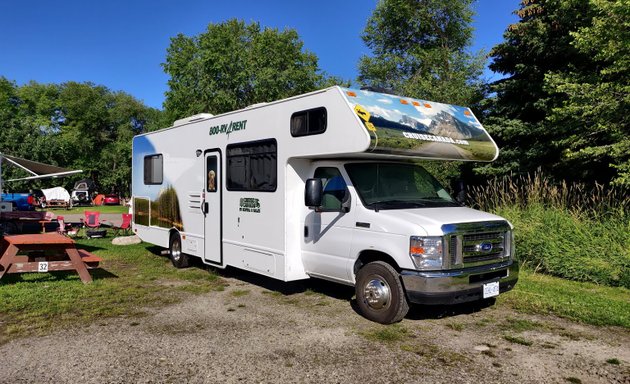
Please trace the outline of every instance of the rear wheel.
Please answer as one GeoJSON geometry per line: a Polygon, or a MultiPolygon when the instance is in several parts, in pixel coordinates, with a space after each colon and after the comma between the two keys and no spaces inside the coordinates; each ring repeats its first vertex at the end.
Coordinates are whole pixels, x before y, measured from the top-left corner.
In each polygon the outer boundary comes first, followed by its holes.
{"type": "Polygon", "coordinates": [[[175,232],[171,235],[169,244],[170,258],[173,265],[177,268],[184,268],[189,266],[189,256],[182,252],[182,247],[181,238],[179,234],[175,232]]]}
{"type": "Polygon", "coordinates": [[[390,265],[382,261],[376,261],[367,264],[358,271],[355,289],[357,303],[362,313],[367,319],[384,324],[390,324],[402,320],[407,313],[409,308],[399,276],[398,272],[390,265]]]}

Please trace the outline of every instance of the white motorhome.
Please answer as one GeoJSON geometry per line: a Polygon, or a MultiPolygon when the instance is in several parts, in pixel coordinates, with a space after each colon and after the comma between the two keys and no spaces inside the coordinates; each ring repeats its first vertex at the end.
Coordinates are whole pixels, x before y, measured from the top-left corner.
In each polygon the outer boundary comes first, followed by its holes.
{"type": "Polygon", "coordinates": [[[355,286],[357,303],[365,318],[386,324],[402,320],[412,303],[443,304],[488,299],[513,288],[518,278],[511,225],[502,217],[461,206],[414,159],[493,161],[498,154],[497,146],[468,108],[368,91],[333,87],[315,92],[220,115],[201,114],[177,121],[170,127],[133,138],[133,229],[142,240],[168,249],[174,266],[186,267],[191,256],[218,268],[232,266],[288,282],[313,277],[355,286]]]}

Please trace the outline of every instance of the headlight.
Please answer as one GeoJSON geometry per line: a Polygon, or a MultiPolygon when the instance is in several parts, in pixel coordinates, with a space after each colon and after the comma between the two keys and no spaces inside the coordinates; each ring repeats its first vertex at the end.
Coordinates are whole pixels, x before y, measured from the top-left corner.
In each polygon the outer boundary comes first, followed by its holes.
{"type": "Polygon", "coordinates": [[[443,241],[442,237],[424,237],[412,236],[410,239],[410,244],[409,253],[417,269],[423,270],[442,269],[443,249],[443,241]]]}

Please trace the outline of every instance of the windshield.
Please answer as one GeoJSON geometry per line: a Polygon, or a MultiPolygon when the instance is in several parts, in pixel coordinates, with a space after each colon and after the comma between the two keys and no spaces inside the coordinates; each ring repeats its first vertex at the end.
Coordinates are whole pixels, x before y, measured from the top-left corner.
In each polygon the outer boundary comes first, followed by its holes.
{"type": "Polygon", "coordinates": [[[352,163],[345,166],[351,180],[364,205],[372,209],[395,209],[433,207],[446,207],[459,206],[435,178],[419,165],[394,163],[352,163]]]}

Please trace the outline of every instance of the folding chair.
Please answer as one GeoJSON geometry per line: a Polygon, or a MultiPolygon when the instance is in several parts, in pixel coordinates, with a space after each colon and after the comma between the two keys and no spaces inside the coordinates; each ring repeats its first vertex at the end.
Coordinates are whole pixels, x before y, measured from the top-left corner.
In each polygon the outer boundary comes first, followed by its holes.
{"type": "Polygon", "coordinates": [[[100,227],[101,227],[100,216],[100,212],[96,211],[84,211],[85,217],[82,222],[86,230],[86,237],[88,238],[105,237],[107,232],[105,228],[103,231],[100,227]]]}
{"type": "Polygon", "coordinates": [[[57,232],[60,234],[73,238],[77,236],[79,231],[79,228],[74,227],[70,224],[66,223],[63,216],[57,216],[58,227],[57,232]]]}
{"type": "Polygon", "coordinates": [[[123,213],[122,216],[122,224],[119,226],[115,226],[111,228],[114,230],[114,236],[116,236],[122,231],[125,235],[129,235],[131,228],[131,226],[132,214],[128,214],[123,213]]]}

